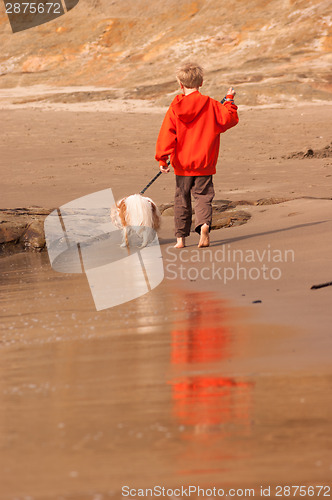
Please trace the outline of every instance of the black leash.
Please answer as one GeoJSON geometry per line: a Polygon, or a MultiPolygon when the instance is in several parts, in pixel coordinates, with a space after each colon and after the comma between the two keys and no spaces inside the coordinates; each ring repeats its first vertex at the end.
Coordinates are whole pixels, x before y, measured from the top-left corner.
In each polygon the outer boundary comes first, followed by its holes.
{"type": "MultiPolygon", "coordinates": [[[[142,191],[138,194],[143,195],[148,188],[153,184],[162,173],[160,170],[155,176],[142,190],[142,191]]],[[[167,163],[168,167],[170,165],[170,161],[168,160],[167,159],[167,163]]]]}

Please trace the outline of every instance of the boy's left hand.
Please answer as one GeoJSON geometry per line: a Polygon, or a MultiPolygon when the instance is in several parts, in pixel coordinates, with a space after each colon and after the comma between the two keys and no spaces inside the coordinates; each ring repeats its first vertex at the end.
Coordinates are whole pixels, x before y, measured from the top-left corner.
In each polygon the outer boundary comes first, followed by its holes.
{"type": "Polygon", "coordinates": [[[164,165],[160,165],[160,171],[163,173],[168,173],[170,171],[170,167],[168,165],[162,166],[164,165]]]}

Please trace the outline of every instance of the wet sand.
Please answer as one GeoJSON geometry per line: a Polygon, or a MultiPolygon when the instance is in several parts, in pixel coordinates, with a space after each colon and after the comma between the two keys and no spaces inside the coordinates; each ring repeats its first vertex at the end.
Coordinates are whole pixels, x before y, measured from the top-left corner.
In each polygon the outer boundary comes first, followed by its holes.
{"type": "Polygon", "coordinates": [[[2,376],[1,389],[1,498],[76,499],[121,498],[121,487],[147,488],[159,485],[171,488],[193,484],[203,487],[255,488],[258,494],[260,485],[297,484],[326,484],[331,474],[330,430],[331,406],[330,390],[331,378],[330,365],[315,363],[315,368],[306,362],[312,346],[301,347],[303,330],[255,322],[256,315],[211,292],[180,290],[168,280],[148,294],[126,305],[96,313],[85,277],[58,274],[50,270],[46,254],[22,255],[1,260],[1,289],[3,312],[1,340],[2,376]]]}
{"type": "MultiPolygon", "coordinates": [[[[313,485],[329,483],[332,467],[330,427],[331,415],[331,287],[312,291],[311,285],[331,280],[332,221],[331,198],[331,158],[285,159],[281,156],[310,147],[319,149],[327,144],[331,135],[326,121],[331,109],[301,107],[286,111],[291,118],[285,123],[285,109],[245,111],[239,128],[222,138],[221,164],[215,179],[217,199],[257,199],[268,196],[300,199],[269,206],[244,206],[253,216],[246,225],[215,231],[211,235],[212,245],[196,258],[196,235],[190,236],[183,263],[177,255],[175,268],[171,268],[173,234],[172,217],[164,217],[160,237],[165,269],[165,281],[145,296],[118,307],[96,312],[85,275],[59,274],[51,269],[46,253],[12,255],[0,259],[2,313],[0,347],[3,374],[0,387],[1,499],[121,499],[121,487],[148,488],[158,485],[173,488],[192,484],[207,488],[254,488],[258,497],[261,485],[274,487],[278,485],[313,485]],[[242,251],[293,250],[295,259],[272,263],[281,270],[280,279],[232,279],[225,283],[217,275],[207,280],[201,273],[204,267],[211,271],[213,262],[224,269],[221,249],[242,251]],[[184,280],[179,274],[179,266],[183,264],[184,280]],[[271,137],[270,121],[277,133],[271,137]],[[210,255],[206,264],[200,255],[210,255]]],[[[0,112],[5,132],[1,138],[1,157],[4,166],[2,208],[35,205],[53,208],[85,194],[111,187],[116,197],[137,191],[149,181],[156,169],[153,159],[154,141],[163,115],[136,114],[76,113],[20,109],[0,112]]],[[[146,193],[159,203],[172,201],[174,178],[163,176],[146,193]]],[[[254,261],[243,264],[247,271],[262,264],[257,253],[254,261]]],[[[266,253],[262,263],[272,267],[266,253]]],[[[237,262],[226,261],[227,266],[235,269],[237,262]]]]}

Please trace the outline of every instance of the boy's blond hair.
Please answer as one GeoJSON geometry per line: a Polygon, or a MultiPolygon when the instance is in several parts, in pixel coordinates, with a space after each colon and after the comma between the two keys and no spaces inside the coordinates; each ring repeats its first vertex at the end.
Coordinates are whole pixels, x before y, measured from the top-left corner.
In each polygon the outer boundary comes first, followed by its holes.
{"type": "Polygon", "coordinates": [[[195,62],[188,62],[177,69],[176,73],[176,77],[179,83],[180,83],[185,87],[190,89],[194,88],[198,88],[202,85],[203,81],[203,68],[195,62]]]}

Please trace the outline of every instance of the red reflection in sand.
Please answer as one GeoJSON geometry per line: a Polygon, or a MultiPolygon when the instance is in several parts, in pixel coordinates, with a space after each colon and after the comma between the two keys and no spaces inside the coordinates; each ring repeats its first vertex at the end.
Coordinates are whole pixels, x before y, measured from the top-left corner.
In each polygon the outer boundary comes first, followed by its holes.
{"type": "MultiPolygon", "coordinates": [[[[242,429],[248,426],[250,421],[250,411],[253,383],[239,380],[219,375],[204,374],[180,377],[170,382],[172,388],[173,412],[177,419],[182,425],[194,427],[194,434],[204,434],[224,424],[239,424],[242,429]]],[[[173,330],[171,334],[172,342],[171,363],[179,368],[188,369],[188,365],[199,364],[205,364],[204,369],[211,370],[217,362],[231,357],[232,340],[237,334],[237,342],[245,341],[245,335],[229,325],[230,313],[222,301],[208,298],[202,294],[191,293],[186,296],[188,316],[183,329],[173,330]],[[228,325],[224,323],[228,320],[228,325]]]]}
{"type": "Polygon", "coordinates": [[[173,407],[174,413],[179,421],[183,424],[193,426],[202,425],[206,426],[239,421],[245,423],[249,421],[250,391],[252,387],[251,383],[239,381],[229,378],[217,376],[192,376],[171,382],[174,407],[173,407]]]}
{"type": "Polygon", "coordinates": [[[225,324],[229,316],[229,313],[224,302],[211,299],[209,295],[197,293],[185,294],[185,299],[187,318],[184,324],[183,328],[171,331],[172,343],[172,349],[171,360],[172,364],[195,363],[213,362],[229,356],[228,347],[231,333],[229,328],[225,324]]]}
{"type": "Polygon", "coordinates": [[[229,342],[229,334],[228,329],[224,327],[214,328],[205,328],[195,327],[191,330],[180,331],[176,330],[171,332],[172,340],[172,346],[171,361],[173,364],[194,363],[214,362],[226,357],[227,357],[227,345],[229,342]]]}

